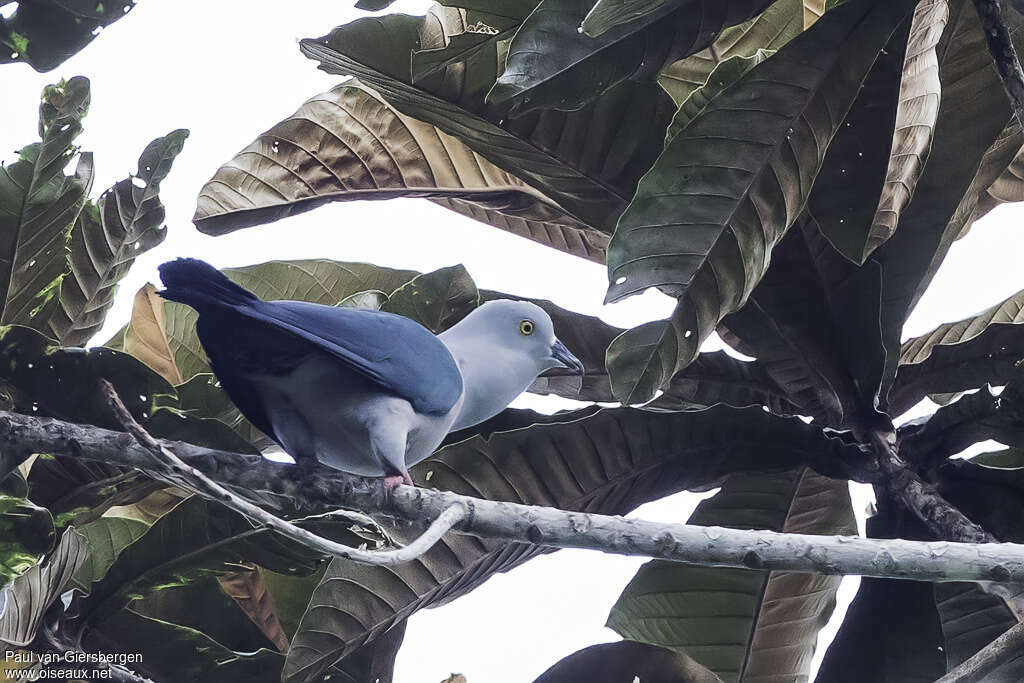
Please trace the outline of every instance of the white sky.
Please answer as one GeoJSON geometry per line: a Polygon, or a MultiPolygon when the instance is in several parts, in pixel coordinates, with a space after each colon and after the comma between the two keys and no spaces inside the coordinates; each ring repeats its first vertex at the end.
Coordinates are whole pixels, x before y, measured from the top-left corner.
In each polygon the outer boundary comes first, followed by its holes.
{"type": "MultiPolygon", "coordinates": [[[[199,189],[215,170],[260,133],[295,110],[303,101],[340,80],[321,72],[298,52],[297,39],[321,34],[360,15],[349,0],[308,0],[288,4],[261,0],[177,1],[143,0],[128,16],[107,29],[92,45],[49,74],[38,74],[23,64],[0,67],[0,88],[5,96],[0,157],[11,160],[17,148],[36,139],[37,100],[43,85],[81,73],[92,80],[93,101],[79,144],[96,153],[95,195],[136,168],[137,156],[151,139],[183,126],[192,134],[160,192],[167,208],[168,240],[139,260],[122,287],[101,341],[127,321],[134,292],[146,281],[156,281],[156,265],[175,256],[197,255],[220,267],[247,265],[273,259],[326,258],[426,271],[463,262],[480,287],[553,300],[566,307],[625,327],[666,315],[672,304],[666,297],[652,293],[612,306],[601,305],[606,284],[605,268],[540,246],[415,199],[335,204],[270,225],[211,239],[197,232],[190,221],[199,189]]],[[[444,607],[420,612],[412,618],[397,664],[397,683],[435,683],[458,671],[472,683],[524,683],[576,649],[618,637],[602,626],[612,603],[644,560],[568,550],[536,559],[510,573],[498,575],[472,593],[444,607]]],[[[968,316],[1023,289],[1024,234],[1018,226],[1024,207],[997,208],[956,245],[906,327],[908,335],[920,334],[940,323],[968,316]]],[[[659,521],[684,521],[702,496],[684,493],[644,506],[633,515],[659,521]]],[[[518,404],[552,412],[571,403],[551,397],[528,397],[518,404]]],[[[423,12],[428,2],[400,0],[389,11],[423,12]]],[[[848,579],[840,593],[840,613],[855,591],[857,579],[848,579]]],[[[870,492],[860,487],[854,499],[861,519],[870,492]]],[[[827,642],[837,624],[836,617],[819,642],[827,642]]]]}

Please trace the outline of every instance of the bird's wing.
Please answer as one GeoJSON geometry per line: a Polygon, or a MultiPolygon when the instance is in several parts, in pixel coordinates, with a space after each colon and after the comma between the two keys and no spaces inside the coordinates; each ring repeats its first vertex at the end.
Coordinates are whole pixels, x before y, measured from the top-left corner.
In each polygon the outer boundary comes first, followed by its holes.
{"type": "Polygon", "coordinates": [[[277,375],[291,368],[312,351],[324,352],[351,369],[410,402],[418,413],[445,414],[454,407],[463,391],[461,372],[446,346],[431,332],[412,320],[387,312],[326,306],[307,302],[286,301],[254,302],[230,307],[245,320],[233,323],[226,317],[213,329],[200,322],[200,334],[217,372],[241,381],[255,371],[277,375]]]}

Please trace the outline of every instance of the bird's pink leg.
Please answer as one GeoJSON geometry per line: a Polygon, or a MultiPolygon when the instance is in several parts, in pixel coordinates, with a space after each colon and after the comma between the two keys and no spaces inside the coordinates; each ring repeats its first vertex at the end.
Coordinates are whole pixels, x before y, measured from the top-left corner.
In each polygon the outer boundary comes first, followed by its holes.
{"type": "Polygon", "coordinates": [[[383,479],[383,486],[386,491],[390,491],[399,485],[404,484],[410,486],[415,486],[408,472],[403,472],[402,474],[398,474],[386,476],[383,479]]]}

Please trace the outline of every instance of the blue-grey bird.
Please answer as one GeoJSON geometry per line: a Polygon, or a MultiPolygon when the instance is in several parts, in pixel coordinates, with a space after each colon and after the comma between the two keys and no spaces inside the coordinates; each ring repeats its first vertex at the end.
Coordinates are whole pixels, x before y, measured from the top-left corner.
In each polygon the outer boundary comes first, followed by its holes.
{"type": "Polygon", "coordinates": [[[407,468],[431,455],[449,432],[472,426],[501,412],[545,370],[561,366],[582,374],[584,366],[555,336],[552,321],[543,309],[527,301],[497,300],[484,303],[451,328],[437,336],[413,320],[387,312],[330,306],[298,301],[263,301],[206,263],[196,259],[179,259],[160,265],[164,299],[185,303],[198,311],[197,334],[221,386],[249,421],[284,448],[297,462],[313,459],[339,470],[363,476],[383,476],[387,489],[401,483],[412,484],[407,468]]]}

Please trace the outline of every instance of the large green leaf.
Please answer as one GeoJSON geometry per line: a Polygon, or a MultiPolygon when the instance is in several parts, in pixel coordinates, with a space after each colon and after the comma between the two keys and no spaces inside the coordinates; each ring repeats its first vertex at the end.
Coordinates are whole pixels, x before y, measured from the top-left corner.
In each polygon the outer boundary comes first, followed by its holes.
{"type": "MultiPolygon", "coordinates": [[[[657,560],[644,564],[626,588],[609,615],[608,626],[626,638],[671,649],[688,655],[727,681],[800,681],[807,676],[819,629],[825,625],[833,609],[840,578],[809,574],[698,567],[657,560]]],[[[737,475],[727,480],[717,495],[701,503],[687,522],[699,525],[770,529],[776,532],[849,535],[857,533],[847,482],[823,477],[807,469],[771,475],[737,475]]]]}
{"type": "Polygon", "coordinates": [[[194,221],[201,230],[214,235],[273,221],[334,201],[381,199],[412,196],[447,200],[446,206],[469,214],[481,221],[587,258],[602,258],[607,237],[579,222],[535,189],[497,167],[442,130],[399,113],[366,87],[351,79],[307,101],[293,115],[269,129],[218,170],[200,192],[194,221]]]}
{"type": "Polygon", "coordinates": [[[939,326],[926,334],[907,340],[902,346],[896,379],[889,396],[890,410],[897,415],[909,409],[928,394],[957,392],[978,388],[986,384],[997,386],[1004,385],[1011,375],[1017,362],[1024,358],[1024,290],[972,317],[939,326]]]}
{"type": "Polygon", "coordinates": [[[438,335],[449,328],[478,306],[480,302],[480,293],[465,267],[460,264],[417,276],[390,294],[383,310],[399,314],[416,321],[438,335]]]}
{"type": "Polygon", "coordinates": [[[703,50],[727,27],[743,23],[766,8],[773,0],[668,0],[652,3],[652,11],[632,21],[615,26],[595,37],[578,30],[594,3],[589,0],[542,0],[516,33],[509,46],[504,70],[487,96],[488,101],[510,109],[513,116],[544,108],[575,110],[587,105],[599,95],[625,80],[646,80],[654,77],[665,63],[703,50]]]}
{"type": "MultiPolygon", "coordinates": [[[[222,575],[245,563],[254,563],[274,571],[298,575],[315,571],[324,558],[319,553],[257,525],[240,515],[199,497],[193,497],[182,503],[156,522],[142,537],[123,550],[101,579],[93,583],[91,592],[81,603],[81,618],[90,625],[103,622],[137,598],[166,589],[186,586],[211,576],[222,575]]],[[[347,516],[299,519],[300,525],[337,541],[351,545],[380,541],[380,537],[372,537],[369,530],[358,526],[347,516]]]]}
{"type": "Polygon", "coordinates": [[[82,208],[92,182],[92,158],[90,154],[80,155],[74,175],[65,176],[64,169],[79,151],[73,142],[82,130],[82,120],[88,110],[90,99],[89,81],[82,76],[44,88],[39,118],[40,142],[23,147],[15,163],[0,167],[0,311],[0,323],[28,325],[46,332],[49,318],[56,306],[59,289],[67,268],[65,254],[71,230],[82,208]]]}
{"type": "Polygon", "coordinates": [[[678,369],[686,366],[723,316],[740,308],[764,273],[773,247],[797,218],[824,157],[825,146],[837,130],[881,48],[910,9],[911,2],[874,3],[866,0],[852,0],[834,9],[719,96],[689,126],[674,137],[639,186],[635,198],[621,218],[609,247],[609,302],[656,287],[680,300],[671,320],[647,324],[624,334],[608,355],[615,393],[625,402],[645,401],[678,369]],[[644,346],[643,352],[630,353],[632,346],[644,346]]]}
{"type": "Polygon", "coordinates": [[[52,70],[90,43],[104,28],[127,14],[135,5],[135,0],[119,0],[115,2],[95,2],[76,0],[19,0],[13,13],[0,19],[0,64],[26,62],[36,70],[42,72],[52,70]]]}
{"type": "Polygon", "coordinates": [[[863,84],[861,91],[831,143],[808,201],[808,208],[824,234],[843,255],[859,265],[897,229],[900,212],[909,202],[930,150],[941,92],[936,48],[945,27],[948,15],[947,0],[929,0],[918,4],[911,19],[894,33],[863,84]]]}
{"type": "Polygon", "coordinates": [[[118,182],[106,191],[95,204],[89,202],[80,214],[71,232],[69,253],[70,273],[61,283],[59,300],[60,305],[49,322],[49,331],[65,346],[83,345],[99,330],[112,304],[117,284],[133,264],[136,257],[163,241],[167,230],[162,224],[165,214],[159,195],[160,183],[167,175],[188,134],[188,130],[178,129],[150,143],[140,157],[136,174],[118,182]]]}
{"type": "Polygon", "coordinates": [[[626,640],[613,643],[605,643],[588,647],[569,655],[545,671],[534,683],[574,683],[581,680],[590,683],[626,683],[664,681],[675,683],[721,683],[721,679],[687,656],[663,648],[626,640]]]}
{"type": "Polygon", "coordinates": [[[72,584],[82,592],[89,593],[92,583],[103,578],[122,551],[143,536],[149,530],[149,525],[141,521],[112,516],[102,518],[79,527],[78,531],[83,535],[88,546],[88,554],[85,561],[72,578],[72,584]]]}
{"type": "Polygon", "coordinates": [[[743,23],[724,30],[712,44],[702,51],[669,64],[659,74],[658,81],[678,105],[683,103],[695,90],[708,82],[710,74],[719,64],[733,57],[751,57],[759,50],[777,50],[803,30],[803,13],[806,2],[802,0],[777,0],[759,15],[743,23]]]}
{"type": "MultiPolygon", "coordinates": [[[[736,409],[720,406],[694,412],[658,413],[628,409],[585,411],[582,419],[572,420],[572,413],[552,417],[558,421],[519,430],[477,436],[445,448],[411,470],[415,482],[483,498],[610,514],[623,514],[643,503],[686,488],[707,488],[734,471],[790,469],[808,457],[820,467],[828,467],[860,451],[824,436],[822,431],[795,418],[778,418],[758,408],[736,409]]],[[[497,542],[460,535],[448,535],[431,551],[411,563],[388,569],[341,561],[332,563],[294,637],[285,670],[286,682],[316,680],[317,673],[420,609],[460,596],[497,572],[505,571],[546,550],[535,546],[497,542]]],[[[407,538],[409,530],[396,530],[398,539],[407,538]]]]}
{"type": "Polygon", "coordinates": [[[509,120],[483,103],[483,95],[496,78],[500,54],[497,46],[412,86],[407,64],[393,60],[394,52],[402,53],[402,38],[411,49],[416,40],[407,29],[404,33],[368,20],[360,20],[338,28],[320,39],[305,39],[299,44],[304,54],[320,62],[321,68],[331,73],[357,76],[400,112],[430,124],[455,137],[491,163],[532,186],[578,220],[608,234],[632,195],[636,184],[660,150],[663,134],[671,114],[669,101],[656,85],[648,83],[619,85],[582,110],[569,113],[547,111],[509,120]]]}
{"type": "Polygon", "coordinates": [[[44,562],[33,567],[6,586],[0,593],[0,641],[10,646],[24,646],[33,641],[46,610],[60,595],[67,583],[85,561],[88,550],[85,540],[76,529],[67,529],[54,551],[44,562]]]}

